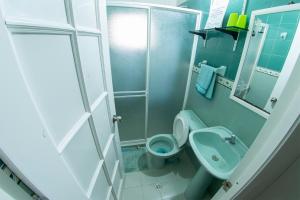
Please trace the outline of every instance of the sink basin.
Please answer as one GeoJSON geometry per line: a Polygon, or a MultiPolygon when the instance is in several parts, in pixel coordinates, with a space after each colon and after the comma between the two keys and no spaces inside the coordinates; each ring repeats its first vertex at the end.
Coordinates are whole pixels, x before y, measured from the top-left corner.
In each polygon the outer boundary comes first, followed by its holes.
{"type": "Polygon", "coordinates": [[[224,127],[218,126],[217,127],[213,127],[196,130],[190,133],[189,138],[190,143],[192,148],[200,162],[206,169],[209,173],[218,178],[224,180],[228,179],[237,166],[240,161],[248,149],[245,144],[243,144],[239,138],[236,138],[234,145],[224,139],[225,137],[229,137],[233,135],[231,131],[224,127]]]}

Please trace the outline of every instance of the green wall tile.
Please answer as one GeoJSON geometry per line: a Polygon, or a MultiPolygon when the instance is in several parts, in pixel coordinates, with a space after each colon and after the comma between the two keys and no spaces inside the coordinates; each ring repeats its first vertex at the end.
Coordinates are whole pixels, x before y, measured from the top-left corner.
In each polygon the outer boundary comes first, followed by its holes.
{"type": "Polygon", "coordinates": [[[276,18],[280,22],[275,24],[270,24],[268,31],[267,39],[265,41],[261,56],[258,63],[260,67],[265,67],[277,71],[281,71],[291,45],[298,23],[299,10],[279,15],[277,14],[272,15],[267,19],[268,23],[273,20],[276,21],[276,18]],[[281,39],[280,34],[286,32],[287,34],[286,39],[281,39]]]}
{"type": "Polygon", "coordinates": [[[286,40],[293,40],[297,26],[296,24],[281,24],[279,28],[278,26],[278,37],[280,37],[280,33],[283,32],[287,32],[288,34],[286,40]]]}
{"type": "Polygon", "coordinates": [[[282,18],[281,23],[284,24],[294,24],[298,23],[299,11],[292,11],[290,12],[284,13],[282,16],[282,18]]]}
{"type": "Polygon", "coordinates": [[[272,50],[273,51],[275,39],[268,39],[268,36],[264,43],[264,45],[262,51],[263,54],[271,54],[272,50]]]}
{"type": "Polygon", "coordinates": [[[192,9],[200,10],[208,12],[210,7],[210,0],[189,0],[187,1],[186,1],[182,4],[180,5],[183,7],[194,8],[192,9]]]}
{"type": "MultiPolygon", "coordinates": [[[[232,80],[235,78],[241,55],[245,41],[246,34],[240,35],[237,48],[235,52],[232,51],[232,49],[234,42],[231,38],[231,36],[228,37],[223,34],[212,35],[215,37],[220,37],[218,38],[225,41],[221,41],[213,39],[209,39],[205,48],[204,49],[202,40],[199,40],[198,48],[196,58],[196,64],[203,60],[208,60],[209,64],[214,65],[219,62],[210,59],[221,59],[228,55],[227,51],[232,54],[231,59],[222,59],[227,61],[224,61],[222,65],[229,66],[230,70],[226,75],[226,77],[232,80]],[[202,55],[201,52],[209,52],[208,54],[202,55]]],[[[252,0],[248,2],[246,12],[248,16],[249,21],[252,10],[267,8],[273,6],[285,5],[290,2],[286,0],[275,0],[277,1],[269,0],[252,0]]],[[[189,0],[184,4],[189,8],[202,10],[206,12],[209,11],[210,4],[210,0],[189,0]]],[[[230,12],[240,12],[242,5],[242,1],[238,0],[230,0],[228,9],[227,9],[223,24],[226,24],[230,12]]],[[[270,30],[270,35],[273,35],[272,39],[280,35],[279,34],[278,30],[274,29],[275,30],[270,30]]],[[[278,19],[280,14],[277,16],[273,16],[272,20],[278,19]]],[[[295,0],[294,3],[300,3],[300,0],[295,0]]],[[[205,18],[202,24],[205,24],[207,18],[205,18]]],[[[285,27],[291,27],[291,25],[285,25],[285,27]]],[[[291,38],[289,34],[287,39],[291,38]]]]}
{"type": "Polygon", "coordinates": [[[270,0],[250,0],[252,1],[248,1],[247,9],[247,13],[249,13],[253,10],[262,9],[266,8],[271,7],[272,1],[270,0]]]}
{"type": "Polygon", "coordinates": [[[258,66],[268,68],[269,61],[270,59],[270,55],[266,54],[264,54],[262,53],[260,57],[258,62],[258,66]]]}
{"type": "Polygon", "coordinates": [[[272,14],[269,14],[269,16],[267,22],[267,23],[271,25],[279,25],[281,21],[282,15],[281,13],[276,13],[272,14]]]}
{"type": "Polygon", "coordinates": [[[277,55],[272,55],[274,56],[270,57],[270,62],[269,60],[268,68],[272,69],[276,71],[281,71],[282,68],[285,61],[286,57],[281,56],[277,55]]]}
{"type": "Polygon", "coordinates": [[[277,39],[275,43],[274,41],[274,45],[271,52],[272,52],[272,54],[280,55],[284,57],[287,57],[292,41],[290,40],[285,40],[279,39],[278,41],[277,39]]]}
{"type": "Polygon", "coordinates": [[[273,27],[275,26],[271,27],[273,26],[269,27],[269,28],[267,36],[268,39],[275,39],[279,37],[279,34],[278,27],[273,27]]]}

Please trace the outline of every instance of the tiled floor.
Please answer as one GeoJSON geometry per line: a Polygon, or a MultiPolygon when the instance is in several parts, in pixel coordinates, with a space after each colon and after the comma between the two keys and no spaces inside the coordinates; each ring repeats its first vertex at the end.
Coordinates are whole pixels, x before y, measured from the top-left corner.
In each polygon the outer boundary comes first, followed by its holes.
{"type": "Polygon", "coordinates": [[[183,152],[180,157],[179,161],[168,165],[162,169],[157,170],[151,169],[126,173],[125,177],[125,181],[122,196],[122,200],[180,200],[185,200],[183,194],[188,184],[195,173],[196,172],[195,168],[192,164],[185,152],[183,152]]]}
{"type": "Polygon", "coordinates": [[[138,145],[140,146],[136,146],[122,147],[122,152],[125,168],[125,172],[129,172],[145,170],[149,167],[147,166],[146,151],[146,147],[143,145],[138,145]]]}

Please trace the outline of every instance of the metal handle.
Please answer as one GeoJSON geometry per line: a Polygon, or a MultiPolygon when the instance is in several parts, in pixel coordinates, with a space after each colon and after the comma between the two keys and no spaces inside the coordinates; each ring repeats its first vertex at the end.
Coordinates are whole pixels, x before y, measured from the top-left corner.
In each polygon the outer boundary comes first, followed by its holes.
{"type": "Polygon", "coordinates": [[[116,122],[121,122],[122,118],[122,116],[113,115],[113,120],[112,118],[114,124],[116,122]]]}
{"type": "Polygon", "coordinates": [[[276,103],[277,102],[277,98],[275,97],[273,97],[269,100],[273,103],[276,103]]]}
{"type": "Polygon", "coordinates": [[[270,100],[271,103],[271,107],[274,108],[276,104],[278,99],[276,97],[272,97],[270,100]]]}

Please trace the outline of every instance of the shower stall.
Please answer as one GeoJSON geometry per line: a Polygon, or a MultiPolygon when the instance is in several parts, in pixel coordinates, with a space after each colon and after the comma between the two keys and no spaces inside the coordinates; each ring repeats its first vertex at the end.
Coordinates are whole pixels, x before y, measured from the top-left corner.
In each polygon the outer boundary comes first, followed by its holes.
{"type": "Polygon", "coordinates": [[[202,13],[194,10],[179,8],[145,4],[119,3],[112,3],[108,5],[108,23],[113,83],[117,114],[122,116],[123,120],[119,125],[119,132],[122,145],[130,145],[144,143],[146,139],[156,134],[165,133],[172,133],[174,116],[183,108],[186,97],[186,92],[189,88],[189,78],[194,62],[196,49],[198,38],[187,31],[201,28],[200,27],[202,13]]]}

